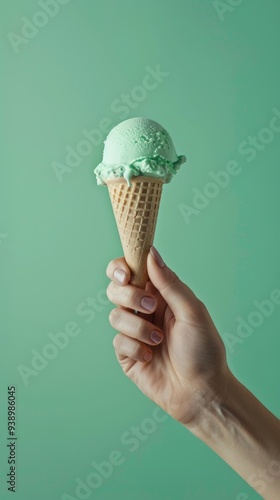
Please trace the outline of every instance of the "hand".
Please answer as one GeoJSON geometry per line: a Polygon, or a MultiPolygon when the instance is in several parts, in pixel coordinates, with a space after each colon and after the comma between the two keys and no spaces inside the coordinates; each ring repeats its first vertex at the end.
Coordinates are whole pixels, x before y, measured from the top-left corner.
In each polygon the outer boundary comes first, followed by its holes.
{"type": "Polygon", "coordinates": [[[111,311],[109,319],[112,326],[120,332],[115,337],[113,342],[118,360],[124,372],[139,388],[142,392],[173,417],[185,425],[197,424],[201,413],[214,399],[225,397],[230,372],[227,365],[224,345],[215,327],[205,306],[185,284],[165,265],[157,251],[152,247],[147,263],[149,280],[144,291],[130,284],[130,271],[123,258],[112,261],[107,268],[107,276],[112,280],[107,289],[108,298],[119,307],[111,311]]]}

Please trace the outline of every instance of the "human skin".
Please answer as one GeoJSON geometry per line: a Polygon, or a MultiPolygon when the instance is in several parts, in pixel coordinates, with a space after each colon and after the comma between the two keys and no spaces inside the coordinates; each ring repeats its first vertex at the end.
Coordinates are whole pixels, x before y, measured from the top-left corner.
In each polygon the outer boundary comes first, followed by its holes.
{"type": "Polygon", "coordinates": [[[165,264],[157,251],[152,247],[147,260],[149,280],[144,291],[130,284],[130,272],[123,258],[111,261],[107,268],[107,275],[111,281],[107,290],[108,297],[117,307],[112,310],[109,317],[111,325],[119,332],[114,338],[113,342],[117,358],[124,372],[138,387],[143,393],[210,447],[220,456],[246,481],[267,500],[280,500],[280,422],[269,410],[265,408],[249,390],[236,379],[228,367],[225,348],[221,338],[205,306],[185,284],[165,264]]]}

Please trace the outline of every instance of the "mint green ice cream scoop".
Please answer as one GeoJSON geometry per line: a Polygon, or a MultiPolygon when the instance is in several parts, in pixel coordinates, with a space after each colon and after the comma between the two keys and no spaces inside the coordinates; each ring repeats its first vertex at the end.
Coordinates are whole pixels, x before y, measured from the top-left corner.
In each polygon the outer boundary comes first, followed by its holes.
{"type": "Polygon", "coordinates": [[[107,181],[124,177],[129,186],[132,177],[137,176],[155,177],[163,179],[163,182],[168,183],[179,168],[181,164],[186,161],[186,157],[177,155],[171,138],[167,131],[158,123],[146,118],[139,117],[126,120],[120,123],[111,130],[106,139],[104,145],[103,160],[94,170],[97,180],[97,184],[106,184],[107,181]]]}

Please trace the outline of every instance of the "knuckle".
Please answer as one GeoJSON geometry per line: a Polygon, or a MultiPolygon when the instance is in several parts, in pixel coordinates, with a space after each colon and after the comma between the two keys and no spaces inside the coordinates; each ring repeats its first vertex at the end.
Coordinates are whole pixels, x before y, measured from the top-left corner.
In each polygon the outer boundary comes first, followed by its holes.
{"type": "Polygon", "coordinates": [[[166,280],[165,284],[163,288],[163,290],[165,290],[169,288],[173,285],[179,282],[180,281],[178,276],[177,275],[177,274],[170,270],[169,271],[168,276],[166,280]]]}
{"type": "Polygon", "coordinates": [[[197,299],[197,306],[198,310],[201,314],[205,314],[207,311],[206,305],[199,299],[197,299]]]}
{"type": "Polygon", "coordinates": [[[137,359],[141,358],[142,353],[142,349],[141,344],[140,344],[137,342],[133,344],[131,355],[132,358],[136,358],[137,359]]]}
{"type": "Polygon", "coordinates": [[[123,342],[122,336],[123,337],[121,334],[117,334],[114,338],[113,340],[113,344],[115,351],[118,351],[120,348],[123,342]]]}
{"type": "Polygon", "coordinates": [[[131,305],[138,303],[139,290],[133,288],[129,288],[127,289],[126,290],[126,298],[127,302],[131,305]]]}
{"type": "Polygon", "coordinates": [[[112,285],[111,281],[107,287],[106,292],[106,293],[109,300],[111,300],[111,291],[112,285]]]}
{"type": "Polygon", "coordinates": [[[166,283],[167,286],[171,285],[178,281],[179,278],[178,277],[174,272],[170,270],[170,273],[169,271],[166,283]]]}
{"type": "Polygon", "coordinates": [[[119,309],[117,308],[113,308],[115,309],[112,309],[109,315],[109,321],[112,327],[117,328],[119,321],[119,309]]]}
{"type": "Polygon", "coordinates": [[[208,314],[208,311],[205,305],[200,299],[196,298],[193,305],[193,312],[195,317],[199,319],[205,319],[208,314]]]}
{"type": "Polygon", "coordinates": [[[145,324],[143,320],[139,319],[136,324],[135,327],[135,333],[137,338],[143,338],[145,335],[145,324]]]}
{"type": "Polygon", "coordinates": [[[111,281],[108,286],[106,291],[108,299],[113,303],[116,303],[116,295],[117,297],[116,290],[116,286],[114,282],[112,281],[111,281]]]}

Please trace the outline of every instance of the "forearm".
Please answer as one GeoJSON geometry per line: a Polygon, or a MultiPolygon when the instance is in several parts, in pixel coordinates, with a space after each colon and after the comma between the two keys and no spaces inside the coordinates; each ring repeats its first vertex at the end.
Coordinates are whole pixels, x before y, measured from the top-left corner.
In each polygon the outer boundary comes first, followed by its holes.
{"type": "Polygon", "coordinates": [[[203,409],[195,426],[186,426],[189,430],[209,446],[259,493],[267,500],[279,500],[280,496],[280,421],[261,404],[234,376],[230,375],[226,401],[220,401],[217,397],[203,409]]]}

